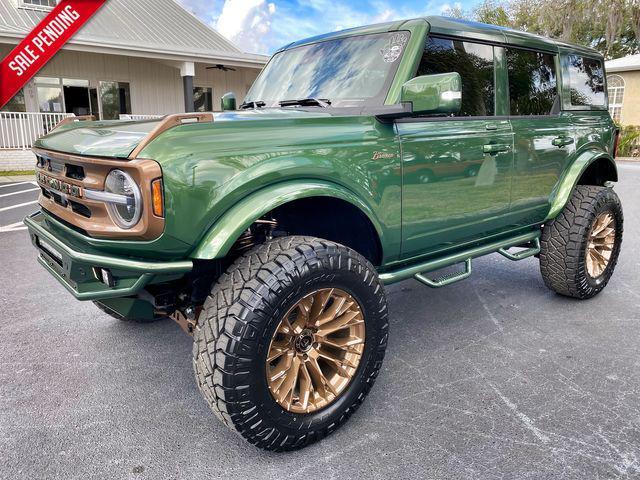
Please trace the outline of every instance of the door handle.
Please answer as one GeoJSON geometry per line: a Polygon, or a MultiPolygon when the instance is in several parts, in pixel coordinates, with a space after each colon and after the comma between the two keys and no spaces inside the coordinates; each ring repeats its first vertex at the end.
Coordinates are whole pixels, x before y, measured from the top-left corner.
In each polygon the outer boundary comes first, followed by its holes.
{"type": "Polygon", "coordinates": [[[511,150],[511,145],[507,144],[487,144],[483,145],[483,153],[488,154],[495,154],[503,152],[507,152],[511,150]]]}
{"type": "Polygon", "coordinates": [[[552,141],[552,145],[556,146],[560,148],[574,143],[574,139],[570,137],[562,136],[561,136],[554,138],[552,141]]]}

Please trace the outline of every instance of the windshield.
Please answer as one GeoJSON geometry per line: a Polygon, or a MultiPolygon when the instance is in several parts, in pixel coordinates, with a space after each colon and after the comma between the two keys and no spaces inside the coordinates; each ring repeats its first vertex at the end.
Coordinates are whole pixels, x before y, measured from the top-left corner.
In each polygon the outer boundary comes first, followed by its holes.
{"type": "Polygon", "coordinates": [[[258,77],[246,97],[245,104],[250,106],[263,105],[269,107],[280,106],[280,102],[289,100],[319,99],[335,107],[381,106],[383,103],[409,38],[409,31],[356,36],[326,41],[294,48],[276,54],[258,77]]]}

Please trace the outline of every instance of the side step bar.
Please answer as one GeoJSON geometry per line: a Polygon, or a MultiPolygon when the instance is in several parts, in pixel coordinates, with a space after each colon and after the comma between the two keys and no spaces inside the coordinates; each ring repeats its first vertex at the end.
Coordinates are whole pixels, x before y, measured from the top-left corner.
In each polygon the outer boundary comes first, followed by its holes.
{"type": "Polygon", "coordinates": [[[515,261],[519,261],[532,256],[539,254],[541,250],[540,241],[538,237],[531,242],[534,245],[530,247],[515,253],[510,253],[507,248],[502,248],[498,250],[498,254],[499,253],[510,260],[515,261]]]}
{"type": "Polygon", "coordinates": [[[472,270],[472,259],[470,258],[465,261],[465,271],[463,272],[451,274],[443,276],[438,279],[432,280],[428,278],[421,273],[415,274],[415,279],[425,284],[430,287],[434,288],[438,288],[446,286],[457,282],[465,279],[471,276],[472,270]]]}
{"type": "Polygon", "coordinates": [[[472,274],[472,259],[492,253],[497,252],[511,260],[518,261],[540,253],[540,245],[539,240],[541,231],[533,231],[528,233],[522,234],[506,239],[492,242],[488,244],[474,247],[457,253],[407,266],[380,274],[380,280],[386,285],[398,282],[413,277],[417,280],[433,288],[439,288],[467,278],[472,274]],[[426,277],[425,273],[451,266],[463,262],[465,263],[465,271],[433,280],[426,277]],[[527,249],[511,254],[508,249],[530,243],[534,244],[527,249]]]}

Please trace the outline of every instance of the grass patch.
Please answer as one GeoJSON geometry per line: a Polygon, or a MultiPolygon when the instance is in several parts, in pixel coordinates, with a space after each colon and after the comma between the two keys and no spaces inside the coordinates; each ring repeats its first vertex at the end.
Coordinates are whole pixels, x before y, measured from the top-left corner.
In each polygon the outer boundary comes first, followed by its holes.
{"type": "Polygon", "coordinates": [[[10,170],[8,171],[0,171],[0,177],[5,176],[28,176],[28,175],[32,176],[36,175],[34,170],[10,170]]]}

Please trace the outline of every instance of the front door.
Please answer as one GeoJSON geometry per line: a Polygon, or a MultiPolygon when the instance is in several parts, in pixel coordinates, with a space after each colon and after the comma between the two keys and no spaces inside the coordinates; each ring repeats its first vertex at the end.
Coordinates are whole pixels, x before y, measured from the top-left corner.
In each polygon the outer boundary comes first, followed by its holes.
{"type": "Polygon", "coordinates": [[[418,121],[398,123],[398,131],[401,139],[403,172],[402,214],[403,220],[403,256],[410,257],[429,250],[444,248],[451,243],[458,243],[491,233],[505,225],[503,218],[508,212],[510,199],[513,137],[509,121],[505,120],[470,119],[464,120],[445,119],[438,121],[418,121]]]}
{"type": "Polygon", "coordinates": [[[408,258],[442,249],[494,233],[504,226],[509,209],[513,160],[513,137],[509,119],[495,117],[494,46],[458,40],[429,37],[417,76],[458,71],[462,80],[462,109],[456,117],[424,117],[401,119],[396,123],[402,151],[403,184],[402,203],[403,257],[408,258]]]}

